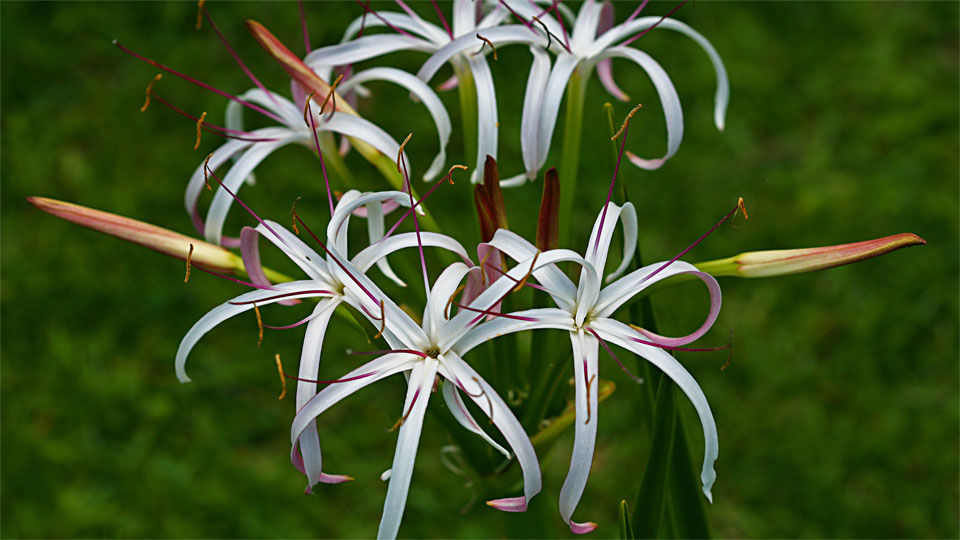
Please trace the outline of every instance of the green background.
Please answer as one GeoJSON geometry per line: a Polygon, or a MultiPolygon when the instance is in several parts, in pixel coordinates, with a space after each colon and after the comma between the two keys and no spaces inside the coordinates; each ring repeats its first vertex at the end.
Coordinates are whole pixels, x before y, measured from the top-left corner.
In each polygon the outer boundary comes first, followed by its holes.
{"type": "MultiPolygon", "coordinates": [[[[722,228],[687,257],[697,261],[753,250],[843,243],[910,231],[930,244],[846,268],[770,280],[723,280],[724,310],[703,345],[721,344],[734,329],[731,367],[721,372],[726,353],[679,353],[710,399],[720,434],[718,477],[706,515],[719,537],[957,537],[958,519],[958,8],[954,2],[699,2],[676,14],[713,41],[730,71],[731,100],[725,133],[712,128],[713,72],[699,47],[676,33],[653,31],[635,44],[659,60],[679,89],[687,128],[680,152],[660,171],[624,171],[639,212],[641,244],[648,259],[668,259],[710,227],[743,195],[751,217],[722,228]]],[[[196,272],[188,285],[182,283],[183,263],[56,220],[25,203],[28,194],[59,198],[192,233],[180,200],[189,174],[219,142],[209,135],[194,152],[194,124],[155,104],[141,115],[143,89],[156,70],[120,53],[111,39],[234,93],[251,86],[209,29],[194,31],[194,3],[0,3],[2,59],[2,457],[0,537],[366,537],[374,535],[387,486],[376,478],[391,462],[396,435],[385,432],[399,416],[404,385],[398,376],[355,395],[320,417],[326,468],[358,479],[303,496],[304,480],[287,461],[292,400],[277,401],[276,352],[295,365],[302,329],[269,333],[259,350],[253,316],[228,321],[201,341],[187,364],[194,383],[181,386],[173,375],[173,357],[182,334],[207,310],[240,292],[236,285],[196,272]]],[[[486,508],[438,459],[450,436],[428,416],[400,535],[409,537],[486,537],[516,534],[519,519],[535,520],[535,536],[569,535],[554,506],[569,458],[571,434],[540,458],[545,487],[528,516],[505,515],[486,508]]],[[[576,517],[601,523],[593,537],[617,536],[617,505],[623,497],[632,505],[650,446],[632,383],[604,356],[600,374],[617,382],[618,391],[603,404],[593,473],[576,517]]],[[[242,194],[262,215],[284,222],[297,195],[307,222],[323,224],[325,215],[319,166],[307,150],[282,148],[258,170],[259,184],[242,194]]],[[[303,51],[296,3],[209,3],[212,14],[240,54],[268,86],[286,94],[289,81],[244,31],[244,18],[259,19],[299,53],[303,51]]],[[[573,248],[580,250],[604,196],[612,168],[601,105],[607,97],[595,79],[588,88],[573,248]]],[[[525,47],[503,47],[492,66],[498,87],[501,171],[520,171],[519,120],[529,54],[525,47]]],[[[371,84],[378,97],[361,102],[361,111],[399,140],[414,130],[410,156],[423,170],[437,148],[425,110],[394,87],[371,84]]],[[[664,152],[664,125],[652,84],[631,65],[616,63],[620,85],[645,107],[632,123],[627,147],[652,156],[664,152]]],[[[469,185],[463,176],[428,202],[443,228],[466,244],[478,240],[469,185]]],[[[677,287],[654,296],[662,328],[673,335],[698,325],[705,304],[699,287],[677,287]]],[[[360,6],[330,2],[305,5],[313,43],[334,44],[360,6]]],[[[156,90],[182,107],[221,124],[225,100],[166,75],[156,90]]],[[[540,183],[505,192],[513,229],[532,234],[540,183]]],[[[326,341],[323,375],[342,374],[358,360],[338,354],[363,339],[343,329],[326,341]]],[[[443,96],[455,121],[449,161],[463,161],[455,92],[443,96]]],[[[415,70],[425,55],[398,54],[372,63],[415,70]]],[[[353,155],[347,162],[371,186],[380,181],[370,167],[353,155]]],[[[413,252],[397,257],[397,267],[416,284],[413,252]]],[[[293,321],[296,314],[264,309],[268,322],[293,321]]],[[[561,120],[548,165],[559,163],[561,120]]],[[[694,457],[703,449],[699,429],[690,428],[694,457]]],[[[414,284],[404,298],[417,307],[423,298],[414,284]]],[[[647,11],[662,15],[674,4],[653,2],[647,11]]],[[[435,22],[428,2],[413,7],[435,22]]],[[[684,404],[688,427],[697,425],[692,408],[684,404]]],[[[230,228],[251,221],[235,212],[230,228]]],[[[635,6],[617,3],[619,20],[635,6]]],[[[621,118],[633,104],[615,104],[621,118]]]]}

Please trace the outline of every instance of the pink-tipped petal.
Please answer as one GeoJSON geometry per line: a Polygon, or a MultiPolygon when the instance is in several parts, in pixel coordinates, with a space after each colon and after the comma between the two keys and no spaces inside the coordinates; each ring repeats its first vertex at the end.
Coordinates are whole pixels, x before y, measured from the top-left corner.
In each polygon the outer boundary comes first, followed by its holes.
{"type": "Polygon", "coordinates": [[[608,58],[600,61],[597,65],[597,71],[598,77],[605,90],[615,98],[623,102],[630,102],[630,97],[617,84],[613,76],[612,63],[612,59],[608,58]]]}
{"type": "Polygon", "coordinates": [[[326,484],[339,484],[355,480],[352,476],[346,475],[330,474],[322,473],[318,482],[326,484]]]}
{"type": "MultiPolygon", "coordinates": [[[[259,233],[256,229],[249,227],[244,227],[241,231],[240,242],[241,253],[244,267],[252,283],[266,287],[271,287],[272,283],[266,275],[263,269],[259,254],[258,242],[259,233]]],[[[283,300],[277,302],[282,305],[295,305],[302,302],[297,299],[283,300]]]]}
{"type": "Polygon", "coordinates": [[[598,526],[595,522],[585,522],[581,523],[575,522],[571,520],[569,523],[572,533],[577,534],[586,534],[591,532],[595,530],[598,526]]]}
{"type": "Polygon", "coordinates": [[[518,497],[504,498],[487,501],[486,504],[491,507],[504,512],[525,512],[527,508],[527,502],[525,497],[522,496],[518,497]]]}
{"type": "Polygon", "coordinates": [[[439,85],[438,85],[437,89],[441,91],[447,91],[451,90],[455,88],[459,85],[459,80],[457,76],[453,75],[448,79],[439,85]]]}

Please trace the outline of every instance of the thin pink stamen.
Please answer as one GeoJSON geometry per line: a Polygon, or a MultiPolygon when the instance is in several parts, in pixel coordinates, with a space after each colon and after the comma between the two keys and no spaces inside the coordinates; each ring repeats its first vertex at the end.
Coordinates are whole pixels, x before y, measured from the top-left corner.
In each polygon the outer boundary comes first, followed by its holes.
{"type": "Polygon", "coordinates": [[[262,225],[278,239],[286,245],[282,237],[265,222],[231,190],[227,188],[223,181],[218,177],[214,171],[209,168],[208,161],[204,165],[205,174],[208,174],[214,178],[219,184],[222,189],[223,189],[262,225]]]}
{"type": "MultiPolygon", "coordinates": [[[[425,291],[430,292],[429,280],[427,272],[423,248],[417,216],[414,211],[413,217],[419,252],[424,281],[425,291]]],[[[413,197],[404,155],[401,147],[400,158],[400,162],[402,167],[402,171],[412,210],[414,203],[413,197]]]]}
{"type": "Polygon", "coordinates": [[[365,5],[361,0],[354,0],[357,4],[361,6],[365,11],[365,13],[370,13],[372,14],[389,28],[405,36],[413,38],[411,34],[397,27],[390,23],[384,18],[377,13],[374,9],[369,7],[369,5],[365,5]]]}
{"type": "MultiPolygon", "coordinates": [[[[520,283],[519,279],[514,278],[491,262],[487,262],[484,266],[488,269],[498,273],[502,276],[505,276],[509,279],[515,283],[520,283]]],[[[531,287],[537,290],[545,291],[547,290],[543,286],[526,281],[522,285],[531,287]]]]}
{"type": "Polygon", "coordinates": [[[287,374],[288,373],[283,373],[284,377],[302,382],[305,382],[319,384],[331,384],[348,382],[362,379],[378,374],[377,370],[372,372],[366,373],[361,375],[334,380],[315,380],[302,378],[287,374]]]}
{"type": "Polygon", "coordinates": [[[498,0],[500,5],[504,6],[511,14],[521,22],[529,29],[533,31],[532,24],[525,19],[517,13],[503,0],[498,0]]]}
{"type": "Polygon", "coordinates": [[[264,327],[269,329],[276,330],[283,330],[295,328],[307,323],[317,317],[320,313],[311,313],[311,314],[299,321],[295,323],[287,325],[279,326],[275,326],[264,323],[263,324],[264,327]]]}
{"type": "Polygon", "coordinates": [[[445,181],[448,181],[452,174],[452,170],[449,174],[439,180],[422,196],[411,207],[411,208],[406,211],[388,231],[380,241],[382,242],[391,236],[397,228],[411,213],[415,212],[416,208],[429,196],[434,192],[439,185],[445,181]]]}
{"type": "Polygon", "coordinates": [[[485,316],[489,315],[528,322],[537,322],[541,320],[533,317],[522,316],[497,312],[494,312],[488,309],[487,310],[483,310],[459,303],[454,303],[451,305],[455,305],[459,308],[478,313],[478,317],[470,321],[467,325],[471,325],[485,316]]]}
{"type": "Polygon", "coordinates": [[[563,41],[564,47],[568,53],[571,52],[569,44],[568,32],[563,21],[563,18],[558,7],[560,0],[553,0],[550,6],[542,11],[537,16],[538,18],[552,11],[553,11],[560,26],[564,42],[563,41]]]}
{"type": "Polygon", "coordinates": [[[638,384],[643,382],[643,379],[633,374],[621,361],[604,340],[600,336],[596,331],[589,327],[584,328],[591,333],[599,342],[608,354],[613,358],[623,371],[625,373],[638,384]]]}
{"type": "MultiPolygon", "coordinates": [[[[318,289],[316,290],[307,290],[284,293],[268,297],[255,300],[244,301],[236,302],[232,301],[228,304],[235,305],[246,305],[267,302],[294,296],[310,294],[311,295],[323,295],[321,294],[336,295],[331,291],[318,289]]],[[[257,287],[262,288],[266,289],[266,287],[257,287]]],[[[276,290],[272,288],[268,290],[276,290]]]]}
{"type": "Polygon", "coordinates": [[[603,226],[615,183],[617,177],[623,154],[629,126],[629,120],[623,129],[621,144],[613,176],[608,190],[608,194],[603,209],[597,233],[597,235],[593,249],[595,255],[598,249],[601,236],[602,236],[603,226]]]}
{"type": "Polygon", "coordinates": [[[645,7],[648,4],[649,0],[643,0],[639,6],[635,10],[625,21],[624,24],[628,23],[634,20],[640,13],[645,7]]]}
{"type": "Polygon", "coordinates": [[[206,268],[194,262],[191,267],[230,281],[256,289],[267,290],[277,290],[273,287],[259,285],[226,275],[206,268]]]}
{"type": "Polygon", "coordinates": [[[251,103],[196,79],[173,69],[156,61],[139,54],[124,46],[114,39],[113,44],[125,53],[153,66],[165,71],[223,97],[237,102],[272,119],[281,124],[285,124],[284,120],[277,115],[255,104],[251,103]]]}
{"type": "Polygon", "coordinates": [[[425,352],[410,349],[399,349],[395,350],[364,351],[354,351],[350,350],[347,354],[354,355],[379,355],[399,353],[413,354],[422,358],[426,358],[430,357],[425,352]]]}
{"type": "Polygon", "coordinates": [[[437,0],[431,0],[431,2],[435,11],[439,17],[444,28],[451,40],[455,39],[450,27],[440,8],[436,1],[437,0]]]}
{"type": "Polygon", "coordinates": [[[313,117],[310,103],[312,99],[308,98],[307,100],[306,107],[307,114],[310,120],[310,125],[314,138],[316,150],[317,151],[326,188],[331,218],[334,214],[334,204],[324,160],[322,153],[314,117],[313,117]]]}
{"type": "MultiPolygon", "coordinates": [[[[252,137],[253,133],[245,131],[229,129],[215,124],[210,123],[205,120],[201,125],[203,131],[226,138],[251,142],[272,142],[279,139],[274,138],[264,138],[252,137]]],[[[155,93],[151,93],[151,98],[173,111],[196,122],[199,121],[199,117],[191,114],[179,108],[155,93]]]]}
{"type": "MultiPolygon", "coordinates": [[[[380,301],[364,286],[326,246],[312,231],[297,213],[296,219],[304,228],[313,239],[321,246],[324,251],[348,276],[354,283],[358,285],[361,289],[375,304],[380,305],[380,301]]],[[[369,315],[369,310],[364,309],[369,315]]]]}
{"type": "Polygon", "coordinates": [[[298,6],[302,29],[305,48],[305,54],[308,54],[311,50],[310,42],[307,24],[305,16],[303,4],[303,0],[298,0],[298,6]]]}
{"type": "MultiPolygon", "coordinates": [[[[620,46],[628,46],[635,41],[658,26],[661,22],[670,16],[686,3],[689,0],[683,0],[669,12],[658,20],[655,24],[644,30],[639,33],[625,42],[621,43],[620,46]]],[[[643,7],[641,4],[641,8],[643,7]]]]}

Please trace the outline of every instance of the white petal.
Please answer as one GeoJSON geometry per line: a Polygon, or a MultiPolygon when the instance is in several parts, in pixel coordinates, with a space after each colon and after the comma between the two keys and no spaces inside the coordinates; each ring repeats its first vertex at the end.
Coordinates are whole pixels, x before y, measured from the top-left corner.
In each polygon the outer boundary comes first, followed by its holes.
{"type": "Polygon", "coordinates": [[[704,495],[712,502],[711,489],[716,477],[713,465],[718,455],[718,438],[714,419],[706,398],[696,381],[675,358],[661,349],[637,343],[625,338],[633,331],[627,326],[612,319],[597,319],[590,325],[605,340],[616,344],[634,353],[642,356],[661,370],[674,381],[693,403],[701,422],[705,440],[705,449],[701,477],[704,495]]]}
{"type": "MultiPolygon", "coordinates": [[[[511,457],[510,452],[502,447],[481,429],[466,407],[461,398],[453,380],[445,374],[444,375],[448,380],[443,383],[443,396],[447,406],[454,418],[466,429],[480,436],[489,444],[508,459],[511,457]]],[[[443,368],[440,373],[444,373],[443,368]]]]}
{"type": "Polygon", "coordinates": [[[527,435],[511,410],[491,386],[471,367],[455,353],[449,351],[444,357],[443,363],[452,376],[460,380],[469,396],[482,411],[487,412],[493,423],[502,434],[515,455],[523,473],[524,483],[524,495],[527,502],[541,490],[541,475],[537,458],[533,447],[527,435]]]}
{"type": "Polygon", "coordinates": [[[679,274],[691,274],[701,279],[707,287],[711,297],[710,313],[706,319],[712,323],[720,309],[721,299],[719,286],[713,277],[698,270],[694,265],[680,261],[675,261],[651,278],[647,277],[663,266],[664,262],[655,263],[634,271],[616,281],[602,290],[596,303],[594,310],[598,316],[607,317],[631,298],[654,283],[679,274]]]}
{"type": "Polygon", "coordinates": [[[284,254],[314,280],[329,284],[333,281],[331,276],[324,270],[325,258],[305,244],[302,240],[279,224],[266,219],[263,224],[258,225],[255,230],[264,236],[272,243],[284,252],[284,254]]]}
{"type": "Polygon", "coordinates": [[[473,31],[476,25],[476,4],[475,0],[454,0],[453,3],[452,31],[455,38],[466,34],[473,31]]]}
{"type": "MultiPolygon", "coordinates": [[[[288,99],[281,95],[273,92],[268,93],[256,88],[247,91],[238,97],[246,101],[254,103],[259,105],[280,117],[285,123],[286,127],[293,129],[299,128],[304,125],[303,120],[302,109],[288,99]]],[[[231,100],[232,103],[238,103],[231,100]]]]}
{"type": "MultiPolygon", "coordinates": [[[[340,303],[339,299],[334,298],[329,300],[321,301],[314,310],[314,318],[307,324],[300,361],[298,377],[304,379],[297,382],[296,403],[296,410],[300,410],[316,393],[316,383],[304,381],[318,379],[321,350],[325,333],[331,317],[334,311],[340,303]]],[[[299,437],[299,446],[302,456],[304,470],[308,478],[308,485],[312,486],[319,482],[322,474],[322,457],[318,433],[315,420],[312,420],[299,437]]]]}
{"type": "Polygon", "coordinates": [[[378,11],[379,17],[369,14],[358,17],[352,21],[345,32],[341,42],[349,42],[358,34],[361,28],[386,27],[385,21],[394,27],[418,34],[422,37],[433,42],[444,43],[450,39],[441,28],[425,21],[419,16],[386,11],[378,11]]]}
{"type": "MultiPolygon", "coordinates": [[[[547,291],[561,308],[571,312],[574,310],[577,292],[577,287],[558,267],[544,267],[533,272],[534,277],[547,291]]],[[[535,246],[515,233],[501,229],[496,232],[494,237],[489,244],[495,247],[517,262],[533,257],[537,250],[535,246]]]]}
{"type": "Polygon", "coordinates": [[[439,247],[455,253],[466,261],[470,260],[464,247],[457,241],[443,234],[421,231],[420,236],[420,244],[418,244],[417,236],[415,232],[395,234],[385,240],[380,241],[366,248],[355,256],[352,263],[365,272],[377,261],[398,250],[406,248],[416,247],[421,244],[425,247],[439,247]]]}
{"type": "Polygon", "coordinates": [[[336,239],[337,250],[346,253],[345,248],[348,230],[344,225],[348,222],[350,217],[357,210],[371,203],[380,203],[392,201],[404,206],[410,207],[410,195],[400,191],[381,191],[363,194],[355,190],[350,190],[341,197],[335,208],[334,214],[328,224],[326,233],[328,239],[336,239]]]}
{"type": "Polygon", "coordinates": [[[521,149],[525,170],[528,178],[534,179],[538,171],[539,131],[539,121],[542,105],[542,101],[550,71],[550,59],[548,54],[538,47],[530,47],[529,49],[533,57],[524,98],[521,122],[521,149]]]}
{"type": "Polygon", "coordinates": [[[360,37],[346,43],[315,49],[306,56],[305,63],[310,66],[338,66],[351,64],[386,54],[400,51],[411,50],[429,52],[436,50],[436,45],[428,41],[399,34],[377,34],[360,37]]]}
{"type": "MultiPolygon", "coordinates": [[[[209,162],[201,162],[192,175],[185,192],[184,202],[187,212],[192,215],[197,211],[199,197],[205,188],[205,166],[209,166],[210,170],[214,171],[239,153],[246,149],[254,143],[235,139],[227,142],[215,150],[210,158],[209,162]]],[[[210,179],[211,183],[216,183],[214,179],[210,179]]],[[[286,134],[288,130],[281,130],[286,134]]],[[[198,227],[198,232],[203,232],[198,227]]]]}
{"type": "Polygon", "coordinates": [[[591,335],[586,335],[581,328],[577,334],[571,333],[573,351],[576,418],[573,450],[570,462],[570,469],[561,488],[559,499],[559,509],[564,521],[569,524],[573,513],[583,493],[593,461],[598,419],[598,352],[599,342],[591,335]]]}
{"type": "Polygon", "coordinates": [[[629,265],[633,258],[636,249],[638,232],[638,227],[636,211],[632,203],[628,202],[621,208],[620,218],[623,225],[624,233],[624,250],[621,262],[617,269],[606,277],[608,283],[621,275],[629,265]]]}
{"type": "Polygon", "coordinates": [[[282,299],[306,298],[320,296],[332,296],[332,294],[317,293],[317,289],[324,289],[323,285],[315,281],[306,280],[284,283],[276,285],[270,290],[257,290],[240,295],[210,311],[194,324],[181,341],[176,355],[175,368],[178,379],[182,382],[190,382],[190,378],[185,374],[185,363],[189,353],[201,337],[225,320],[239,314],[254,308],[254,303],[246,303],[238,305],[236,303],[257,301],[258,306],[268,305],[282,299]],[[280,299],[275,297],[289,293],[293,293],[280,299]]]}
{"type": "Polygon", "coordinates": [[[396,538],[402,517],[410,484],[425,412],[438,366],[436,360],[426,360],[415,364],[411,375],[405,402],[401,413],[407,417],[399,429],[398,440],[377,538],[396,538]]]}
{"type": "MultiPolygon", "coordinates": [[[[564,32],[557,20],[552,14],[545,13],[545,10],[540,7],[533,2],[529,1],[521,1],[517,2],[510,2],[511,9],[530,23],[530,28],[534,30],[537,35],[543,35],[543,31],[538,22],[532,20],[532,16],[537,16],[547,27],[550,32],[558,39],[563,39],[564,32]]],[[[574,21],[575,17],[570,9],[565,4],[557,2],[561,12],[566,18],[568,22],[574,21]]],[[[548,7],[554,3],[553,0],[537,2],[542,5],[548,7]]],[[[524,29],[529,33],[535,33],[528,29],[524,29]]],[[[558,47],[556,43],[550,47],[558,47]]]]}
{"type": "MultiPolygon", "coordinates": [[[[381,203],[375,202],[367,205],[368,238],[370,246],[375,244],[384,236],[384,219],[381,203]]],[[[385,276],[401,287],[406,287],[406,283],[399,278],[389,264],[386,258],[384,257],[376,261],[376,265],[385,276]]]]}
{"type": "Polygon", "coordinates": [[[665,117],[667,132],[667,152],[662,158],[652,159],[645,159],[637,157],[631,154],[630,160],[637,166],[647,169],[657,169],[678,150],[683,134],[683,115],[678,95],[668,75],[656,61],[644,52],[628,47],[615,47],[607,50],[595,57],[596,59],[611,58],[615,57],[628,59],[634,62],[646,71],[658,93],[665,117]]]}
{"type": "Polygon", "coordinates": [[[435,339],[439,329],[446,321],[445,313],[447,304],[466,275],[471,269],[463,263],[455,262],[443,270],[436,280],[429,294],[423,318],[423,328],[430,337],[435,339]]]}
{"type": "MultiPolygon", "coordinates": [[[[345,114],[335,114],[319,128],[323,130],[331,131],[359,139],[369,144],[385,155],[395,159],[399,150],[399,144],[381,128],[369,121],[359,117],[345,114]]],[[[404,157],[409,171],[414,170],[411,162],[404,152],[404,157]]]]}
{"type": "Polygon", "coordinates": [[[566,91],[568,82],[574,70],[580,63],[580,58],[561,52],[555,62],[546,85],[539,122],[539,132],[536,170],[540,169],[546,161],[559,112],[560,103],[566,91]]]}
{"type": "Polygon", "coordinates": [[[576,51],[584,48],[590,45],[596,36],[600,24],[600,20],[602,9],[602,4],[598,4],[593,0],[588,0],[581,5],[571,36],[571,48],[576,51]]]}
{"type": "Polygon", "coordinates": [[[599,274],[603,274],[610,245],[622,209],[611,201],[597,216],[586,246],[584,257],[596,270],[599,274]],[[601,221],[603,227],[600,231],[601,221]]]}
{"type": "MultiPolygon", "coordinates": [[[[460,53],[478,51],[483,44],[473,33],[458,38],[436,51],[421,67],[416,76],[425,82],[429,82],[440,68],[453,57],[460,53]]],[[[530,45],[546,46],[546,39],[522,25],[508,25],[484,30],[482,36],[498,46],[517,43],[524,43],[530,45]]]]}
{"type": "Polygon", "coordinates": [[[365,70],[354,74],[341,87],[345,93],[358,84],[372,80],[381,80],[400,85],[409,91],[420,100],[427,109],[433,119],[439,140],[439,152],[423,177],[426,181],[436,177],[446,163],[446,148],[449,142],[452,129],[450,118],[443,104],[435,92],[427,85],[415,76],[395,68],[380,67],[365,70]]]}
{"type": "Polygon", "coordinates": [[[467,332],[450,347],[460,355],[464,355],[478,345],[502,335],[533,329],[546,329],[573,330],[575,321],[569,312],[555,308],[539,308],[510,313],[510,315],[536,319],[535,321],[528,321],[505,317],[496,317],[474,327],[467,332]]]}
{"type": "Polygon", "coordinates": [[[484,167],[485,160],[488,155],[497,158],[498,133],[498,118],[496,98],[496,92],[490,70],[485,57],[484,56],[470,57],[468,63],[472,72],[476,90],[477,114],[477,127],[478,131],[477,142],[477,164],[471,176],[473,183],[477,183],[481,180],[480,172],[484,167]]]}

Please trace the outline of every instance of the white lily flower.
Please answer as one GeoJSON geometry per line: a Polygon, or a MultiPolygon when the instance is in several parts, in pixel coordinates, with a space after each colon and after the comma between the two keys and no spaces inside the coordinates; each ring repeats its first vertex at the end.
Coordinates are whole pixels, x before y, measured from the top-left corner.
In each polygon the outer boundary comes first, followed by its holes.
{"type": "MultiPolygon", "coordinates": [[[[531,2],[510,3],[511,9],[527,24],[502,26],[488,31],[484,36],[496,45],[522,43],[541,48],[550,47],[558,55],[551,69],[545,55],[534,53],[534,62],[529,75],[524,104],[524,121],[521,126],[522,153],[528,177],[533,178],[546,161],[563,95],[574,72],[578,70],[584,85],[593,68],[600,63],[599,76],[606,89],[618,99],[629,99],[613,82],[607,61],[612,58],[623,58],[635,63],[647,73],[654,85],[661,101],[667,126],[667,151],[662,158],[644,158],[628,152],[629,161],[642,168],[657,169],[677,151],[683,135],[683,117],[678,95],[668,75],[654,59],[644,52],[628,46],[633,40],[633,35],[655,27],[673,30],[690,37],[705,50],[716,72],[717,88],[715,98],[714,121],[718,129],[722,130],[729,97],[729,84],[725,68],[716,50],[703,36],[682,22],[670,18],[652,17],[630,18],[622,24],[611,27],[613,4],[586,0],[580,10],[568,40],[565,26],[531,2]],[[541,23],[530,24],[535,16],[541,23]]],[[[474,46],[475,42],[465,37],[456,40],[434,54],[420,69],[417,76],[428,82],[446,61],[474,46]]]]}
{"type": "MultiPolygon", "coordinates": [[[[434,233],[404,233],[378,238],[348,261],[347,231],[351,215],[365,207],[369,215],[372,210],[387,204],[410,206],[409,194],[396,191],[363,194],[352,190],[343,196],[327,228],[324,255],[319,254],[278,223],[262,219],[256,229],[246,228],[242,236],[244,262],[253,282],[259,290],[243,294],[210,311],[191,328],[180,343],[176,358],[176,373],[181,382],[190,382],[185,370],[186,357],[201,337],[225,320],[260,306],[303,298],[322,298],[307,318],[281,329],[307,324],[299,369],[296,403],[298,411],[315,395],[321,348],[327,326],[335,309],[344,302],[358,309],[365,309],[354,293],[369,294],[357,282],[372,266],[399,249],[422,246],[437,247],[451,251],[466,260],[470,259],[461,244],[449,237],[434,233]],[[260,233],[281,250],[306,273],[308,279],[275,285],[271,285],[261,269],[256,241],[260,233]],[[350,266],[349,272],[341,269],[340,264],[350,266]]],[[[294,451],[291,457],[294,463],[308,478],[308,491],[315,483],[338,483],[350,479],[341,475],[329,475],[322,472],[319,441],[314,424],[299,437],[300,454],[294,451]]]]}
{"type": "MultiPolygon", "coordinates": [[[[488,30],[500,24],[511,13],[501,5],[494,2],[491,10],[484,16],[480,11],[480,4],[472,0],[454,0],[453,5],[453,20],[452,29],[442,18],[443,28],[423,19],[402,2],[397,2],[406,13],[378,12],[355,19],[346,30],[340,44],[316,49],[307,55],[305,62],[323,78],[329,79],[335,67],[348,65],[400,51],[419,51],[433,54],[461,38],[468,41],[475,50],[484,44],[476,36],[480,34],[485,37],[488,30]],[[357,36],[363,29],[372,27],[388,27],[397,33],[357,36]]],[[[478,135],[477,164],[470,179],[475,183],[480,180],[476,171],[481,170],[485,156],[490,155],[496,158],[498,142],[498,118],[495,85],[485,56],[464,51],[448,58],[457,73],[470,73],[475,87],[477,99],[478,135]]],[[[406,87],[429,106],[422,96],[413,91],[415,85],[407,77],[425,85],[421,80],[394,68],[376,68],[353,74],[341,88],[346,92],[351,89],[360,90],[360,84],[368,80],[377,79],[393,82],[406,87]]],[[[442,166],[440,154],[428,171],[437,174],[442,166]]],[[[504,181],[505,185],[524,183],[523,175],[504,181]]],[[[442,86],[448,89],[458,82],[454,79],[442,86]]],[[[438,134],[442,128],[438,122],[438,134]]]]}
{"type": "MultiPolygon", "coordinates": [[[[398,443],[388,479],[389,486],[377,537],[394,538],[398,531],[408,492],[425,411],[437,376],[444,378],[443,395],[448,407],[461,425],[480,436],[506,456],[511,454],[485,434],[463,404],[460,393],[465,393],[500,431],[522,469],[524,481],[524,496],[488,501],[488,505],[503,511],[517,512],[525,510],[528,502],[541,488],[541,478],[534,449],[515,416],[490,385],[462,359],[475,346],[499,335],[513,330],[482,321],[491,311],[529,272],[565,261],[582,261],[577,254],[564,250],[553,250],[530,258],[508,272],[466,306],[451,302],[459,285],[470,272],[478,270],[456,262],[445,269],[430,289],[421,325],[416,322],[349,263],[331,270],[341,273],[350,272],[356,277],[355,281],[341,279],[370,321],[379,326],[391,349],[378,358],[348,373],[320,392],[301,408],[294,420],[291,432],[291,442],[295,446],[321,414],[347,396],[376,381],[401,372],[406,373],[408,386],[399,424],[398,443]],[[459,305],[460,311],[450,318],[447,311],[450,305],[459,305]]],[[[500,314],[500,320],[530,325],[531,317],[500,314]]]]}
{"type": "MultiPolygon", "coordinates": [[[[460,340],[461,347],[472,347],[496,335],[528,329],[549,328],[569,330],[574,356],[576,422],[574,447],[569,472],[561,489],[559,506],[561,515],[575,533],[591,532],[597,525],[591,522],[573,522],[572,516],[585,488],[593,458],[598,414],[598,352],[601,345],[612,355],[607,343],[613,343],[643,357],[658,367],[678,385],[693,403],[701,420],[705,442],[705,452],[701,476],[704,494],[712,501],[711,490],[715,477],[713,466],[718,450],[716,426],[705,396],[695,380],[675,358],[664,351],[696,340],[712,326],[720,310],[721,294],[716,280],[688,263],[673,261],[651,265],[631,272],[602,289],[600,282],[617,221],[622,221],[624,228],[624,257],[618,268],[607,279],[608,283],[624,272],[633,254],[636,243],[637,223],[635,210],[629,202],[621,207],[609,202],[607,209],[598,216],[583,258],[575,261],[582,266],[579,284],[574,284],[557,266],[540,266],[531,273],[559,307],[527,310],[493,320],[470,332],[460,340]],[[682,338],[668,338],[633,328],[612,318],[613,313],[631,298],[656,282],[678,274],[690,274],[705,282],[710,293],[711,305],[706,320],[698,330],[682,338]]],[[[536,247],[512,232],[500,229],[489,244],[519,262],[537,255],[536,247]]],[[[542,259],[554,252],[549,251],[538,255],[542,259]]]]}

